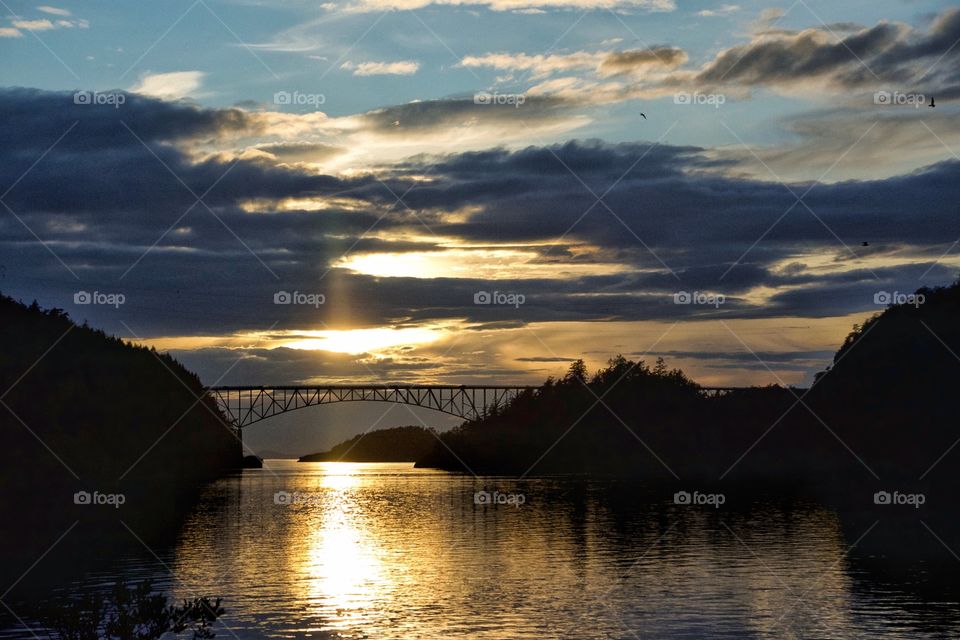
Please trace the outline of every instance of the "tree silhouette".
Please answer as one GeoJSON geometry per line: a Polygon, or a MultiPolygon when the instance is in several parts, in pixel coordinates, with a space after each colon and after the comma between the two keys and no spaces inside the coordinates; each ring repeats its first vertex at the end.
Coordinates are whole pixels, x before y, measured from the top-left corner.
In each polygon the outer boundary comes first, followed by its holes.
{"type": "Polygon", "coordinates": [[[587,369],[585,363],[582,359],[578,359],[571,364],[565,377],[564,380],[568,382],[578,382],[585,383],[587,378],[587,369]]]}
{"type": "Polygon", "coordinates": [[[58,640],[157,640],[167,633],[180,634],[186,632],[195,640],[216,637],[211,627],[224,612],[220,597],[214,600],[204,597],[186,600],[180,606],[168,604],[167,596],[155,593],[151,580],[145,580],[129,588],[122,582],[116,583],[108,595],[90,594],[57,605],[46,616],[48,626],[58,640]]]}

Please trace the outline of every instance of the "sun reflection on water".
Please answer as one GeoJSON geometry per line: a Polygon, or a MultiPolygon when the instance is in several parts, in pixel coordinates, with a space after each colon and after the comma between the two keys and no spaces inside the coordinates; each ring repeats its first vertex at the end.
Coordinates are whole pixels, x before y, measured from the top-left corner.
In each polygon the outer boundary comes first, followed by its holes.
{"type": "MultiPolygon", "coordinates": [[[[421,638],[468,637],[480,640],[538,640],[543,637],[628,638],[627,628],[644,637],[839,637],[905,637],[884,627],[884,616],[875,619],[860,613],[914,605],[887,594],[877,597],[852,575],[847,554],[851,540],[836,514],[813,503],[762,503],[748,512],[716,513],[679,508],[651,487],[598,480],[540,478],[508,486],[509,478],[483,479],[526,494],[524,507],[497,508],[474,504],[474,492],[485,486],[472,478],[390,464],[305,463],[269,461],[276,466],[218,482],[186,524],[173,561],[175,598],[205,594],[223,596],[230,630],[217,635],[245,640],[268,638],[421,638]],[[273,497],[280,490],[306,498],[290,504],[276,504],[273,497]]],[[[952,616],[943,629],[960,629],[949,602],[930,616],[952,616]]],[[[916,607],[906,618],[912,631],[923,622],[916,607]]]]}
{"type": "Polygon", "coordinates": [[[319,523],[303,533],[309,537],[308,549],[302,569],[308,593],[308,600],[314,609],[311,613],[327,618],[331,628],[344,631],[383,595],[381,591],[385,583],[382,564],[377,556],[377,549],[364,518],[357,508],[356,489],[362,485],[363,479],[358,472],[358,465],[349,463],[322,463],[325,468],[320,484],[322,500],[311,506],[319,512],[319,523]]]}

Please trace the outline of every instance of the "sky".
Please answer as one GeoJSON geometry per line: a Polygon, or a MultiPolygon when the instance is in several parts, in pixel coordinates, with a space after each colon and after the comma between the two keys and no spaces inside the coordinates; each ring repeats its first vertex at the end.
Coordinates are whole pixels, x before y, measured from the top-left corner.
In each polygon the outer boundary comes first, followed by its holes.
{"type": "MultiPolygon", "coordinates": [[[[595,370],[616,354],[650,362],[661,356],[703,385],[810,384],[854,325],[920,287],[950,284],[960,271],[960,118],[960,9],[944,1],[683,2],[676,0],[252,0],[143,3],[88,2],[50,5],[1,0],[0,22],[0,292],[68,311],[74,319],[173,354],[209,385],[344,383],[536,384],[582,358],[595,370]]],[[[304,453],[366,428],[413,424],[447,427],[456,422],[448,416],[384,404],[317,407],[278,418],[247,430],[253,446],[304,453]]]]}

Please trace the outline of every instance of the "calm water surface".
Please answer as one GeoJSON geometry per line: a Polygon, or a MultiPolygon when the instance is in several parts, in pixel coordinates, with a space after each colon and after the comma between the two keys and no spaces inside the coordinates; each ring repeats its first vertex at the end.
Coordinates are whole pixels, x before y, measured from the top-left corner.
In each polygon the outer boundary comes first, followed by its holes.
{"type": "Polygon", "coordinates": [[[120,573],[129,579],[150,576],[173,596],[220,595],[227,609],[218,638],[634,638],[846,638],[958,637],[958,604],[949,598],[920,598],[914,590],[889,587],[857,569],[850,533],[844,534],[835,513],[813,504],[756,506],[747,511],[673,505],[672,495],[651,494],[629,483],[584,478],[484,479],[390,464],[304,463],[269,460],[266,468],[223,479],[207,489],[172,548],[128,557],[110,570],[84,577],[85,585],[108,584],[120,573]],[[523,505],[476,505],[475,491],[522,495],[523,505]]]}

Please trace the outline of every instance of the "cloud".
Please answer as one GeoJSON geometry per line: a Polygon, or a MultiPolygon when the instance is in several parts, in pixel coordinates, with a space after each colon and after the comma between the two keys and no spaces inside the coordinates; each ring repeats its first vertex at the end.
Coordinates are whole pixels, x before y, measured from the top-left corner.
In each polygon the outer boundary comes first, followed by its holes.
{"type": "MultiPolygon", "coordinates": [[[[590,118],[580,113],[582,104],[557,97],[534,95],[522,96],[521,103],[485,102],[473,95],[433,100],[416,101],[355,114],[332,117],[320,111],[310,111],[304,113],[265,111],[262,106],[249,105],[257,111],[244,111],[251,135],[238,131],[220,157],[227,159],[256,150],[267,142],[280,145],[332,145],[341,151],[297,160],[323,165],[326,170],[355,172],[390,164],[416,154],[439,154],[465,150],[488,148],[493,140],[506,144],[527,144],[532,139],[558,136],[589,123],[590,118]]],[[[197,153],[211,153],[208,144],[197,153]]]]}
{"type": "Polygon", "coordinates": [[[872,27],[856,29],[856,25],[845,25],[856,30],[838,38],[828,28],[813,28],[795,32],[760,33],[748,43],[724,50],[694,75],[693,82],[710,86],[739,84],[749,86],[778,86],[787,87],[814,83],[840,90],[877,87],[885,84],[917,90],[935,87],[944,95],[956,95],[960,88],[960,74],[956,70],[959,53],[953,45],[960,37],[960,8],[952,8],[940,13],[925,33],[902,24],[881,22],[872,27]]]}
{"type": "MultiPolygon", "coordinates": [[[[0,135],[7,143],[0,184],[16,184],[4,200],[18,215],[0,218],[0,254],[17,257],[6,261],[6,291],[66,307],[79,287],[127,294],[124,319],[140,335],[193,336],[236,334],[239,342],[277,320],[276,332],[325,327],[442,326],[451,331],[504,331],[533,322],[670,321],[679,319],[837,317],[877,310],[872,294],[881,289],[907,291],[919,283],[945,282],[956,274],[960,259],[950,254],[942,230],[955,224],[955,212],[942,204],[960,200],[960,161],[949,161],[887,179],[815,185],[805,197],[809,213],[782,184],[724,172],[738,162],[699,147],[586,141],[558,145],[421,156],[353,175],[325,175],[296,161],[333,151],[306,143],[259,142],[254,153],[226,157],[197,154],[193,147],[267,137],[275,114],[204,108],[131,94],[121,107],[73,104],[72,94],[19,89],[0,91],[0,135]],[[723,292],[728,302],[721,308],[674,304],[673,294],[679,290],[723,292]],[[327,300],[321,307],[273,304],[278,290],[325,293],[327,300]],[[476,291],[523,293],[527,302],[517,307],[473,304],[476,291]],[[500,268],[446,268],[445,259],[472,266],[482,259],[500,268]],[[78,283],[48,251],[48,247],[78,274],[78,283]],[[62,139],[26,176],[22,174],[62,135],[62,139]],[[244,283],[244,296],[236,296],[236,282],[244,283]],[[419,259],[422,271],[406,268],[419,259]],[[45,241],[40,245],[24,224],[45,241]]],[[[77,310],[99,325],[117,321],[106,310],[77,310]]],[[[800,194],[811,184],[788,183],[800,194]]]]}
{"type": "Polygon", "coordinates": [[[14,28],[4,27],[0,27],[0,38],[17,38],[22,37],[22,33],[18,30],[14,28]]]}
{"type": "Polygon", "coordinates": [[[740,11],[741,7],[738,5],[732,4],[724,4],[715,9],[706,9],[698,11],[696,15],[703,17],[715,17],[727,15],[740,11]]]}
{"type": "Polygon", "coordinates": [[[85,19],[65,19],[71,13],[65,10],[47,6],[36,7],[42,12],[53,15],[62,17],[54,21],[46,18],[24,19],[17,16],[11,19],[11,27],[0,28],[0,37],[18,37],[19,30],[35,32],[51,31],[56,29],[89,28],[89,22],[85,19]]]}
{"type": "Polygon", "coordinates": [[[930,109],[922,105],[918,108],[874,107],[872,94],[860,98],[860,104],[795,116],[782,123],[790,139],[782,144],[747,149],[738,143],[716,150],[717,158],[737,159],[730,170],[739,175],[749,175],[762,179],[834,182],[855,178],[862,179],[889,177],[904,174],[953,156],[949,149],[960,148],[960,122],[950,112],[930,109]]]}
{"type": "Polygon", "coordinates": [[[165,100],[176,100],[194,95],[201,86],[205,73],[200,71],[181,71],[179,72],[157,73],[153,74],[149,73],[143,75],[137,84],[130,88],[131,92],[159,98],[165,100]]]}
{"type": "Polygon", "coordinates": [[[526,92],[557,97],[572,103],[601,106],[631,100],[668,97],[679,93],[722,94],[726,100],[749,99],[756,89],[768,89],[804,100],[840,99],[849,102],[867,97],[866,109],[878,107],[872,103],[874,91],[931,94],[944,100],[960,96],[960,46],[960,8],[949,9],[936,16],[925,31],[902,24],[882,21],[869,28],[848,22],[800,30],[772,29],[781,14],[775,11],[763,13],[749,42],[720,50],[714,57],[695,69],[685,65],[689,55],[680,48],[665,46],[637,50],[540,55],[500,52],[465,57],[460,64],[466,67],[486,67],[504,71],[525,72],[540,83],[526,92]]]}
{"type": "Polygon", "coordinates": [[[610,54],[600,63],[599,70],[602,75],[616,75],[635,72],[658,67],[672,68],[684,63],[687,59],[686,53],[679,49],[671,47],[656,47],[658,48],[639,49],[616,52],[610,54]]]}
{"type": "Polygon", "coordinates": [[[55,27],[54,23],[47,19],[36,19],[32,20],[13,20],[12,24],[14,28],[30,31],[45,31],[54,29],[55,27]]]}
{"type": "Polygon", "coordinates": [[[293,143],[276,143],[257,146],[256,150],[270,155],[282,162],[293,162],[316,163],[338,156],[346,152],[345,148],[323,143],[293,143]]]}
{"type": "Polygon", "coordinates": [[[70,29],[71,28],[79,28],[84,29],[89,28],[89,23],[86,19],[76,20],[71,20],[61,19],[56,21],[57,27],[70,29]]]}
{"type": "Polygon", "coordinates": [[[483,55],[466,56],[460,61],[460,66],[471,68],[478,68],[485,67],[499,70],[520,71],[530,72],[538,76],[559,72],[578,70],[588,70],[597,68],[607,54],[603,52],[588,52],[582,51],[569,54],[542,54],[530,55],[523,53],[490,53],[483,55]]]}
{"type": "Polygon", "coordinates": [[[420,66],[418,62],[414,61],[378,62],[369,62],[355,63],[348,61],[341,65],[341,69],[352,70],[354,76],[397,75],[411,75],[416,73],[420,66]]]}
{"type": "Polygon", "coordinates": [[[605,76],[636,72],[640,70],[660,67],[667,69],[678,66],[686,60],[686,55],[682,50],[671,47],[652,48],[618,51],[602,51],[592,52],[582,51],[566,54],[530,55],[522,53],[490,53],[480,56],[466,56],[460,61],[461,66],[474,68],[485,67],[501,70],[530,72],[534,77],[542,77],[553,74],[585,70],[590,70],[605,76]]]}
{"type": "Polygon", "coordinates": [[[349,163],[365,165],[395,162],[414,154],[440,154],[454,151],[488,148],[492,139],[506,145],[530,140],[532,136],[557,136],[589,123],[589,118],[576,112],[578,104],[559,97],[531,95],[525,95],[521,104],[515,99],[509,103],[486,102],[473,96],[434,100],[416,101],[329,120],[325,125],[338,131],[338,140],[350,140],[348,151],[339,160],[345,166],[349,163]]]}
{"type": "Polygon", "coordinates": [[[36,7],[38,11],[52,15],[61,16],[70,16],[71,12],[69,10],[46,5],[41,5],[36,7]]]}

